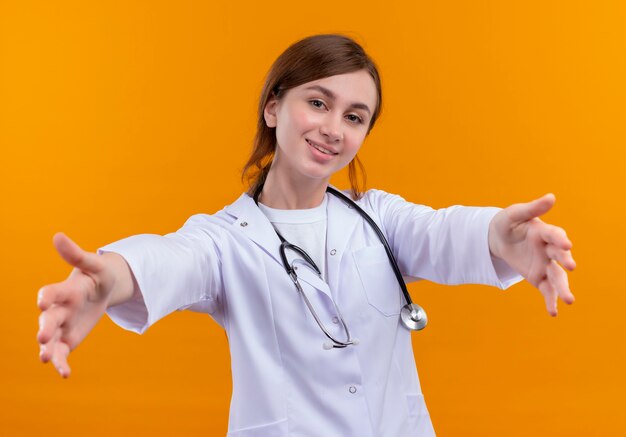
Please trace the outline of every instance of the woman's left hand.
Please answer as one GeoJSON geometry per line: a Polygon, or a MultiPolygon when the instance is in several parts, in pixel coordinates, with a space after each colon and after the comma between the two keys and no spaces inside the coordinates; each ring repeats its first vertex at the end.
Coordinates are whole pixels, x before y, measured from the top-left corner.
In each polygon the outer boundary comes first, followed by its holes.
{"type": "Polygon", "coordinates": [[[572,244],[562,228],[544,222],[538,217],[549,211],[555,203],[555,195],[548,194],[531,202],[511,205],[495,215],[489,226],[489,245],[492,255],[500,258],[524,277],[544,295],[547,312],[553,316],[557,316],[557,298],[568,304],[574,303],[574,297],[569,288],[567,273],[564,269],[573,270],[576,265],[570,251],[572,244]]]}

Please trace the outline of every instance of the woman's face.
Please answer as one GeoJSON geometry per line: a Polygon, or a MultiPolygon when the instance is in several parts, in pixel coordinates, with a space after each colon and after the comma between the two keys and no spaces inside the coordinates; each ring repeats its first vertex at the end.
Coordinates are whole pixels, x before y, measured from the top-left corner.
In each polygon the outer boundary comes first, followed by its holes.
{"type": "Polygon", "coordinates": [[[344,167],[354,158],[367,134],[371,116],[377,104],[377,90],[373,79],[367,71],[361,70],[355,72],[328,77],[303,84],[289,90],[278,100],[271,100],[266,106],[264,114],[267,125],[276,128],[276,151],[271,171],[286,172],[283,176],[295,181],[306,179],[327,182],[332,174],[344,167]]]}

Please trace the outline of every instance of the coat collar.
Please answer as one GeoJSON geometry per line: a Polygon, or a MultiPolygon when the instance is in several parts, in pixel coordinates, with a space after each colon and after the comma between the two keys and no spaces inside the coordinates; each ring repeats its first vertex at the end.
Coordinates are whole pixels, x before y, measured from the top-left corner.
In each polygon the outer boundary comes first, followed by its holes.
{"type": "MultiPolygon", "coordinates": [[[[358,212],[336,196],[329,194],[327,206],[327,238],[326,249],[328,284],[314,274],[303,276],[301,279],[326,294],[330,294],[330,289],[336,290],[338,285],[338,274],[340,263],[347,249],[348,242],[360,217],[358,212]]],[[[279,249],[281,243],[271,223],[247,193],[243,193],[233,204],[225,207],[225,211],[237,219],[232,224],[234,229],[249,238],[272,257],[276,262],[283,266],[279,249]]]]}

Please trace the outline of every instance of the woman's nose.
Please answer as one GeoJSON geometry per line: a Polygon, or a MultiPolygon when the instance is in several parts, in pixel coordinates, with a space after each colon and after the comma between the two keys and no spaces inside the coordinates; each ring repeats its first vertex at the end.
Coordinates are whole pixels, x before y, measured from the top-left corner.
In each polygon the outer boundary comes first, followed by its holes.
{"type": "Polygon", "coordinates": [[[325,118],[320,128],[320,132],[323,136],[327,138],[329,142],[336,142],[342,140],[343,136],[341,120],[340,118],[329,114],[329,116],[325,118]]]}

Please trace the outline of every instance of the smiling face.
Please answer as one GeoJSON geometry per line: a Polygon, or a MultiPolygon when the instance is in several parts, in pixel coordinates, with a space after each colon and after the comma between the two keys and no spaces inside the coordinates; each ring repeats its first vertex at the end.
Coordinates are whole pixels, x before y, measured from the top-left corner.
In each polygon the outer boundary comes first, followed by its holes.
{"type": "Polygon", "coordinates": [[[370,121],[377,104],[377,89],[371,76],[365,69],[354,72],[332,76],[309,82],[288,90],[278,99],[272,99],[265,107],[264,115],[267,126],[275,129],[276,137],[276,149],[271,171],[280,173],[281,179],[297,183],[323,182],[328,183],[331,175],[347,165],[355,156],[368,132],[370,121]]]}

